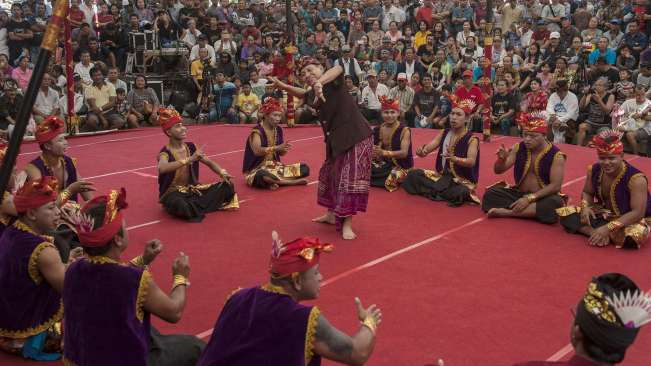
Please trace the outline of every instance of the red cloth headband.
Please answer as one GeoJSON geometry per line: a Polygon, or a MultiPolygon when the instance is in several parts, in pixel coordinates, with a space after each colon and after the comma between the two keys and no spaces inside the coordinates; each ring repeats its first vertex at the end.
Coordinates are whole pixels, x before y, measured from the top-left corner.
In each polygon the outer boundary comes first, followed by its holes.
{"type": "Polygon", "coordinates": [[[596,148],[598,154],[611,154],[618,155],[623,153],[624,149],[623,143],[621,141],[621,135],[615,131],[611,130],[606,130],[594,136],[589,146],[596,148]]]}
{"type": "Polygon", "coordinates": [[[545,134],[547,133],[547,123],[544,115],[540,114],[532,113],[520,113],[515,120],[524,132],[533,132],[545,134]]]}
{"type": "Polygon", "coordinates": [[[268,97],[266,98],[265,98],[264,102],[260,109],[263,114],[267,114],[275,112],[283,112],[283,108],[277,99],[273,97],[268,97]]]}
{"type": "Polygon", "coordinates": [[[471,114],[475,108],[476,104],[473,100],[469,99],[463,99],[453,98],[452,103],[453,101],[452,109],[457,108],[463,110],[463,111],[467,116],[471,114]]]}
{"type": "Polygon", "coordinates": [[[270,273],[280,276],[286,276],[291,274],[304,272],[319,263],[320,255],[321,252],[331,252],[334,248],[333,244],[321,243],[319,239],[314,237],[304,237],[283,245],[280,239],[274,238],[270,263],[270,273]]]}
{"type": "Polygon", "coordinates": [[[43,144],[48,142],[52,140],[64,132],[64,121],[59,118],[55,116],[49,116],[43,120],[43,121],[37,128],[35,134],[36,139],[39,144],[43,144]]]}
{"type": "Polygon", "coordinates": [[[399,112],[399,101],[394,99],[389,98],[386,96],[380,96],[379,100],[381,104],[381,109],[384,110],[394,110],[399,112]]]}
{"type": "Polygon", "coordinates": [[[158,114],[159,112],[159,121],[160,125],[164,132],[170,129],[175,125],[183,121],[183,119],[180,115],[175,109],[171,108],[160,108],[158,114]]]}
{"type": "Polygon", "coordinates": [[[50,176],[46,176],[37,181],[27,181],[24,186],[19,189],[14,198],[14,204],[18,213],[24,213],[31,209],[38,208],[48,203],[56,201],[58,195],[57,191],[58,183],[56,179],[50,176]]]}
{"type": "Polygon", "coordinates": [[[89,247],[101,247],[109,243],[114,236],[118,234],[122,226],[123,216],[121,210],[127,208],[126,197],[126,191],[121,187],[120,191],[114,190],[110,191],[108,195],[97,197],[90,201],[82,208],[80,217],[76,224],[79,239],[82,246],[89,247]],[[85,214],[89,209],[103,203],[106,205],[102,226],[94,230],[94,221],[85,214]]]}

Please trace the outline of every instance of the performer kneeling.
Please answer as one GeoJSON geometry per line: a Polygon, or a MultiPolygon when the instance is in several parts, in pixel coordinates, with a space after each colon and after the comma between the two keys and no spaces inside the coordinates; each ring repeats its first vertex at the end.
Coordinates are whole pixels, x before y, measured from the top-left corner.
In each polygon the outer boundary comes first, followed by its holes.
{"type": "Polygon", "coordinates": [[[371,170],[371,186],[378,187],[384,187],[391,192],[397,190],[407,174],[408,170],[412,168],[414,164],[412,152],[411,139],[411,132],[409,128],[397,121],[400,113],[399,106],[399,101],[382,96],[380,100],[382,111],[383,124],[374,128],[373,132],[374,142],[373,159],[371,170]]]}
{"type": "Polygon", "coordinates": [[[305,177],[309,176],[309,167],[303,163],[285,165],[281,163],[280,157],[285,155],[293,146],[284,140],[283,128],[279,126],[283,116],[283,109],[278,100],[272,97],[267,97],[261,108],[263,115],[262,123],[253,128],[247,140],[243,163],[243,174],[244,172],[248,186],[259,188],[276,189],[280,186],[304,185],[308,183],[305,177]]]}
{"type": "Polygon", "coordinates": [[[219,210],[239,208],[239,204],[230,175],[216,163],[203,155],[203,151],[190,142],[185,142],[187,128],[183,125],[181,116],[174,109],[159,109],[159,121],[164,132],[169,138],[169,143],[160,150],[158,161],[158,177],[160,202],[170,214],[192,222],[201,222],[207,213],[219,210]],[[203,163],[222,178],[222,182],[210,184],[199,184],[199,162],[203,163]]]}
{"type": "Polygon", "coordinates": [[[596,148],[599,161],[588,168],[580,206],[568,206],[557,209],[561,223],[567,232],[589,236],[588,243],[593,246],[606,246],[613,242],[617,248],[639,249],[645,242],[649,235],[650,228],[648,223],[651,218],[651,198],[648,191],[648,180],[642,172],[624,160],[623,145],[617,132],[606,130],[593,138],[592,145],[596,148]]]}
{"type": "Polygon", "coordinates": [[[127,265],[121,263],[121,253],[125,251],[129,243],[123,211],[126,207],[126,191],[111,190],[106,196],[96,197],[84,206],[76,221],[78,235],[87,257],[74,262],[66,272],[63,293],[66,320],[64,324],[64,364],[79,366],[114,365],[195,365],[205,344],[194,336],[176,335],[163,336],[150,326],[150,313],[174,324],[180,320],[185,304],[190,270],[188,257],[182,253],[175,259],[172,268],[174,282],[169,296],[157,286],[147,267],[162,250],[163,246],[159,240],[148,241],[143,255],[135,258],[127,265]]]}
{"type": "Polygon", "coordinates": [[[447,201],[449,206],[458,206],[466,202],[480,203],[475,191],[479,176],[479,140],[467,128],[467,122],[475,106],[472,100],[466,99],[455,103],[449,115],[450,127],[446,129],[429,143],[417,149],[416,154],[421,157],[425,157],[438,148],[435,171],[419,169],[410,170],[402,187],[409,193],[423,196],[436,201],[447,201]]]}
{"type": "Polygon", "coordinates": [[[332,251],[332,245],[320,242],[318,238],[307,237],[283,244],[274,231],[269,271],[271,276],[269,283],[262,286],[235,290],[228,298],[216,323],[210,340],[197,366],[239,366],[262,365],[305,366],[320,365],[321,357],[349,365],[362,365],[370,358],[375,344],[376,331],[382,317],[380,310],[374,304],[365,310],[362,306],[360,300],[356,297],[357,315],[361,324],[353,337],[349,336],[332,326],[316,306],[299,304],[318,297],[322,276],[319,271],[320,253],[332,251]]]}
{"type": "Polygon", "coordinates": [[[514,178],[516,185],[511,187],[502,181],[488,188],[483,197],[482,210],[487,213],[489,217],[507,217],[534,218],[543,223],[551,224],[557,222],[558,216],[555,210],[563,205],[564,201],[560,193],[562,185],[564,172],[565,156],[558,148],[546,139],[547,125],[544,117],[522,113],[519,123],[523,132],[523,141],[515,145],[508,152],[502,144],[497,153],[497,159],[494,165],[495,174],[501,174],[513,167],[514,178]]]}
{"type": "MultiPolygon", "coordinates": [[[[6,227],[0,239],[0,292],[2,299],[0,303],[0,349],[31,359],[49,361],[60,359],[61,344],[60,325],[63,315],[63,306],[60,294],[64,285],[65,264],[61,260],[60,254],[54,245],[54,240],[49,234],[55,229],[60,218],[60,211],[55,202],[57,198],[57,181],[51,177],[44,177],[37,181],[29,181],[15,194],[14,203],[18,216],[13,223],[6,227]]],[[[71,258],[77,257],[80,251],[72,251],[71,258]]]]}

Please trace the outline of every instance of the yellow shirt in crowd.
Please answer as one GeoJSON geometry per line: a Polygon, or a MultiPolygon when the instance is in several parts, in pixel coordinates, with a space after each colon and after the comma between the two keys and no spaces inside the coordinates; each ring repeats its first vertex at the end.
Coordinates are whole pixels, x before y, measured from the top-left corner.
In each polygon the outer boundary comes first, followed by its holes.
{"type": "Polygon", "coordinates": [[[259,105],[260,105],[260,101],[257,95],[251,92],[248,96],[243,93],[240,93],[237,98],[237,105],[240,110],[248,114],[256,110],[259,105]]]}

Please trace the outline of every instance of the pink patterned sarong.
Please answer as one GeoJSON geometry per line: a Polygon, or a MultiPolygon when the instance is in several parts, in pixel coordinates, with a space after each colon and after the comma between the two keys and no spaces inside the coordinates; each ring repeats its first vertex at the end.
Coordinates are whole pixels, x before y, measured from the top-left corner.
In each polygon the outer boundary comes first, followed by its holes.
{"type": "Polygon", "coordinates": [[[359,142],[345,153],[333,159],[326,160],[320,170],[319,175],[318,196],[317,203],[335,214],[336,218],[337,229],[340,230],[344,218],[354,215],[358,212],[366,212],[370,182],[373,145],[373,140],[372,136],[359,142]]]}

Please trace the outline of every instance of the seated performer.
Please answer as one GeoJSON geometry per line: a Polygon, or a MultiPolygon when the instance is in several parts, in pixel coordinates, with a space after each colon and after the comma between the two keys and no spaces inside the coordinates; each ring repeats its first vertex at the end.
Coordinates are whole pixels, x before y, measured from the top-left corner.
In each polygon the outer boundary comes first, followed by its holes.
{"type": "Polygon", "coordinates": [[[168,213],[192,222],[201,222],[207,213],[227,209],[233,209],[239,207],[237,198],[230,175],[215,162],[203,155],[203,152],[190,142],[185,142],[187,128],[182,124],[182,118],[176,110],[161,108],[159,112],[159,122],[164,132],[169,138],[169,143],[160,150],[158,161],[158,177],[160,202],[168,213]],[[222,182],[210,184],[199,184],[199,162],[203,163],[222,178],[222,182]]]}
{"type": "Polygon", "coordinates": [[[371,172],[371,186],[380,187],[384,187],[391,192],[397,190],[407,174],[408,170],[412,168],[414,164],[411,142],[411,130],[403,124],[399,122],[400,109],[399,100],[390,99],[385,96],[381,96],[380,100],[383,123],[373,129],[374,146],[372,167],[371,172]]]}
{"type": "Polygon", "coordinates": [[[56,179],[59,192],[57,203],[61,209],[62,221],[54,234],[56,246],[59,250],[64,261],[67,261],[70,250],[78,246],[78,242],[74,228],[69,219],[79,208],[77,203],[79,194],[87,201],[92,198],[93,184],[82,179],[78,172],[76,165],[76,160],[65,154],[68,145],[64,133],[64,122],[56,116],[49,116],[38,126],[35,135],[42,152],[40,156],[30,162],[24,169],[28,180],[36,181],[43,177],[49,176],[56,179]]]}
{"type": "Polygon", "coordinates": [[[362,307],[360,300],[356,298],[357,314],[361,324],[355,335],[351,337],[332,326],[316,306],[304,305],[299,302],[312,300],[318,297],[322,277],[319,271],[319,253],[332,251],[332,245],[319,242],[318,238],[302,238],[283,244],[274,231],[270,267],[270,282],[262,286],[236,290],[228,298],[216,323],[210,340],[197,366],[227,366],[272,365],[297,366],[320,365],[321,357],[349,365],[362,365],[368,360],[374,348],[377,328],[381,321],[381,311],[372,304],[367,310],[362,307]]]}
{"type": "MultiPolygon", "coordinates": [[[[57,329],[63,315],[63,307],[60,294],[63,288],[65,267],[50,235],[45,235],[55,229],[60,217],[60,211],[55,202],[57,198],[56,180],[50,177],[44,177],[40,180],[27,182],[15,195],[14,204],[18,214],[16,221],[5,229],[0,240],[0,292],[2,299],[0,303],[0,349],[32,359],[41,360],[57,360],[60,356],[60,334],[57,329]]],[[[70,256],[74,259],[80,251],[73,251],[70,256]]]]}
{"type": "Polygon", "coordinates": [[[304,185],[308,183],[305,177],[309,176],[309,168],[306,164],[300,163],[285,165],[281,163],[280,157],[285,155],[293,146],[284,140],[283,128],[279,126],[283,116],[283,109],[278,100],[272,97],[267,97],[260,110],[263,115],[262,123],[253,128],[247,140],[243,163],[243,172],[246,177],[247,184],[252,187],[276,190],[279,186],[304,185]]]}
{"type": "Polygon", "coordinates": [[[563,205],[564,201],[560,194],[564,174],[565,156],[558,148],[546,139],[547,126],[544,117],[525,113],[520,115],[520,124],[523,134],[523,141],[515,145],[508,152],[502,144],[497,153],[497,159],[494,165],[495,174],[501,174],[513,167],[515,186],[509,186],[504,182],[500,182],[488,188],[483,196],[482,209],[490,217],[509,217],[534,218],[543,223],[551,224],[556,222],[558,218],[555,210],[563,205]]]}
{"type": "Polygon", "coordinates": [[[179,322],[186,302],[186,295],[190,270],[188,257],[182,253],[175,259],[172,268],[174,282],[169,296],[157,286],[147,267],[162,250],[163,246],[159,240],[148,241],[142,255],[133,259],[128,265],[121,263],[121,255],[129,244],[123,211],[126,207],[126,191],[111,190],[108,195],[94,198],[83,207],[76,221],[79,238],[87,257],[77,260],[66,270],[63,296],[65,309],[64,336],[64,364],[79,366],[123,365],[194,366],[205,344],[194,336],[175,335],[161,336],[150,324],[150,313],[172,323],[179,322]]]}
{"type": "Polygon", "coordinates": [[[641,327],[651,321],[651,309],[648,305],[651,301],[651,294],[645,293],[630,279],[623,274],[615,273],[607,273],[595,278],[589,283],[586,293],[578,302],[571,333],[571,343],[575,353],[568,361],[560,362],[546,362],[542,361],[518,363],[514,366],[598,366],[619,364],[624,360],[627,350],[634,342],[641,327]]]}
{"type": "Polygon", "coordinates": [[[466,202],[480,203],[475,191],[479,176],[479,141],[467,127],[467,122],[475,107],[474,102],[468,99],[453,102],[453,107],[449,115],[450,128],[446,129],[429,143],[417,149],[416,154],[421,157],[425,157],[438,148],[435,171],[419,169],[410,170],[402,187],[409,193],[423,196],[436,201],[447,201],[449,206],[459,206],[466,202]]]}
{"type": "Polygon", "coordinates": [[[589,236],[588,243],[593,246],[606,246],[613,242],[617,248],[639,249],[644,243],[649,235],[650,228],[647,220],[651,220],[651,197],[648,192],[648,180],[642,172],[624,160],[623,145],[617,132],[606,130],[595,136],[592,141],[592,145],[596,148],[598,156],[598,162],[588,167],[587,176],[582,194],[581,205],[562,207],[557,210],[561,223],[567,232],[589,236]]]}

